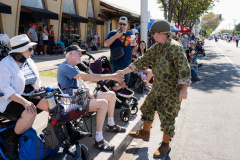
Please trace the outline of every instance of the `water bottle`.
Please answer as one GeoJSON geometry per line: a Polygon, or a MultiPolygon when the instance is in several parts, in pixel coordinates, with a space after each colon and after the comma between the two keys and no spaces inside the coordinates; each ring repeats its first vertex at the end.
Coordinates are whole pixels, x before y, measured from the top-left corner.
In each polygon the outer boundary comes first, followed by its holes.
{"type": "Polygon", "coordinates": [[[49,110],[50,109],[54,108],[56,105],[56,104],[53,93],[51,92],[47,92],[47,94],[46,92],[44,96],[47,102],[49,110]]]}

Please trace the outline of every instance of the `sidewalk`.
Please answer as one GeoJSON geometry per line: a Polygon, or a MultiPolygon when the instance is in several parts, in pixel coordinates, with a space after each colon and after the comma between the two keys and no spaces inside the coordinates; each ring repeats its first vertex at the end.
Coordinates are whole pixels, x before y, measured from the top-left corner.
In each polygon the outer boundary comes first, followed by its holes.
{"type": "MultiPolygon", "coordinates": [[[[129,123],[123,122],[120,118],[120,113],[123,109],[116,109],[114,117],[115,123],[121,126],[125,126],[127,129],[126,133],[118,133],[118,134],[105,131],[106,124],[107,120],[107,116],[105,122],[103,129],[103,134],[105,139],[111,143],[115,145],[115,152],[101,152],[93,147],[95,134],[96,130],[96,116],[93,117],[93,124],[92,129],[93,129],[92,133],[93,133],[92,137],[88,137],[80,141],[84,144],[88,147],[92,159],[97,160],[118,159],[125,150],[131,141],[133,139],[127,135],[130,131],[140,127],[142,124],[140,120],[141,116],[141,112],[139,111],[136,116],[132,117],[129,123]]],[[[38,55],[33,58],[40,72],[41,71],[55,69],[65,60],[65,55],[58,55],[44,56],[38,55]]],[[[40,134],[46,126],[48,118],[48,112],[41,112],[37,117],[32,127],[40,134]]],[[[96,59],[103,55],[109,57],[110,55],[110,50],[105,48],[98,51],[93,51],[87,52],[90,54],[96,59]]],[[[52,86],[57,87],[57,82],[56,78],[40,77],[42,81],[42,86],[52,86]]],[[[139,94],[135,93],[135,95],[138,99],[138,107],[140,108],[148,92],[146,90],[143,94],[139,94]]],[[[96,86],[96,82],[86,82],[90,89],[93,91],[96,86]]],[[[69,155],[67,158],[66,156],[59,158],[53,158],[56,159],[69,159],[69,155]]],[[[90,126],[90,120],[87,120],[88,126],[90,126]]],[[[87,58],[87,56],[83,56],[82,59],[87,58]]],[[[85,126],[81,126],[85,129],[85,126]]]]}

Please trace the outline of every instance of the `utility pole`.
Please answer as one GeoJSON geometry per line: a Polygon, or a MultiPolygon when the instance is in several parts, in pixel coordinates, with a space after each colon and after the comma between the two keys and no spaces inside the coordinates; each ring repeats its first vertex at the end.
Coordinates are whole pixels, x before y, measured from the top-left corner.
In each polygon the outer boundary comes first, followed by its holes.
{"type": "Polygon", "coordinates": [[[141,0],[141,36],[140,34],[141,40],[142,40],[146,42],[147,43],[148,43],[147,39],[148,25],[148,0],[141,0]]]}
{"type": "Polygon", "coordinates": [[[237,19],[233,19],[234,21],[234,30],[235,28],[235,24],[237,19]]]}

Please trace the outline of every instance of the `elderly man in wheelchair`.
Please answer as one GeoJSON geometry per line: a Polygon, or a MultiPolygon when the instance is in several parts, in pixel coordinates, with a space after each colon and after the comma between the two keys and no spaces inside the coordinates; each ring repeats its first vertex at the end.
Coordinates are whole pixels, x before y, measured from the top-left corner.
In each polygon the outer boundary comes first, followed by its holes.
{"type": "MultiPolygon", "coordinates": [[[[30,57],[30,55],[33,50],[33,45],[36,45],[36,43],[30,41],[26,34],[22,34],[14,37],[10,39],[10,43],[12,50],[10,51],[8,56],[3,59],[0,63],[0,93],[2,94],[0,97],[0,117],[16,117],[16,125],[12,133],[6,137],[5,142],[6,146],[5,155],[8,159],[18,159],[18,143],[21,135],[32,126],[37,114],[41,110],[48,111],[48,106],[46,101],[43,97],[42,99],[38,97],[34,98],[29,98],[33,93],[38,92],[41,85],[41,81],[39,77],[39,73],[36,66],[34,62],[30,57]]],[[[71,139],[71,132],[75,139],[80,139],[84,137],[84,133],[80,133],[74,129],[70,126],[72,128],[67,128],[71,139]]]]}
{"type": "MultiPolygon", "coordinates": [[[[76,65],[81,61],[82,53],[87,52],[76,45],[72,45],[67,48],[66,60],[59,66],[57,74],[57,79],[61,89],[71,96],[73,94],[72,89],[77,87],[80,88],[89,88],[85,85],[83,80],[89,81],[112,80],[123,82],[124,80],[123,76],[118,74],[87,74],[80,71],[76,65]]],[[[96,134],[94,147],[101,150],[106,151],[110,151],[114,150],[114,146],[108,142],[103,138],[102,130],[106,113],[108,113],[108,122],[106,127],[106,131],[111,132],[125,132],[126,130],[125,128],[115,124],[114,119],[114,112],[116,100],[116,96],[114,92],[110,91],[95,94],[93,95],[90,91],[88,96],[89,98],[87,106],[87,112],[97,112],[96,123],[96,134]]]]}

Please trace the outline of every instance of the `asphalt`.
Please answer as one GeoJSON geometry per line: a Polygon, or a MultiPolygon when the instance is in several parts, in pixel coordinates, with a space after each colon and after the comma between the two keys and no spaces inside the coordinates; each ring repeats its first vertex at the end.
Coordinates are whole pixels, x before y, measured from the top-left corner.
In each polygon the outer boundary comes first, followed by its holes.
{"type": "MultiPolygon", "coordinates": [[[[123,122],[120,118],[120,113],[124,108],[120,109],[115,109],[114,117],[115,123],[121,126],[126,126],[126,133],[118,133],[118,134],[105,131],[105,128],[107,120],[107,115],[106,117],[104,126],[103,131],[104,138],[111,143],[115,145],[115,152],[103,152],[93,147],[94,143],[95,132],[96,120],[96,116],[93,116],[92,123],[93,121],[92,128],[92,133],[93,133],[92,137],[88,137],[80,141],[80,143],[84,144],[88,147],[90,154],[90,158],[96,160],[118,159],[122,154],[127,146],[128,146],[132,139],[128,134],[131,130],[135,130],[141,126],[142,126],[142,122],[140,121],[141,115],[140,110],[136,115],[131,117],[131,120],[127,123],[123,122]]],[[[56,69],[65,59],[65,55],[54,55],[46,56],[38,55],[32,58],[35,61],[37,68],[41,71],[56,69]]],[[[48,118],[48,112],[42,112],[37,115],[36,119],[32,127],[39,133],[46,127],[48,118]]],[[[110,53],[109,49],[105,48],[98,51],[91,51],[88,53],[97,59],[103,55],[109,57],[110,53]]],[[[42,81],[43,86],[52,86],[57,87],[57,82],[56,78],[40,77],[42,81]]],[[[137,97],[138,101],[138,107],[140,107],[147,95],[148,91],[144,91],[144,94],[139,94],[135,93],[134,97],[137,97]]],[[[71,159],[71,156],[59,154],[51,159],[71,159]]],[[[89,87],[93,91],[96,86],[96,82],[85,82],[89,87]]],[[[82,129],[86,131],[87,130],[85,125],[81,125],[82,129]]],[[[87,126],[90,127],[90,120],[87,120],[87,126]]],[[[81,59],[85,59],[88,57],[84,55],[81,59]]]]}
{"type": "MultiPolygon", "coordinates": [[[[202,80],[191,84],[188,90],[188,96],[187,100],[183,100],[179,114],[175,124],[176,128],[176,134],[172,140],[171,145],[172,149],[170,153],[170,159],[175,160],[235,160],[239,159],[240,141],[240,130],[239,126],[240,122],[239,116],[240,110],[239,106],[240,102],[239,98],[240,86],[240,48],[236,48],[235,43],[227,43],[223,41],[216,42],[212,41],[206,41],[205,47],[206,53],[206,57],[199,56],[198,63],[204,63],[198,74],[201,79],[202,80]]],[[[150,141],[146,142],[138,139],[133,139],[128,147],[120,158],[120,160],[131,160],[135,159],[140,160],[152,160],[154,151],[157,149],[162,139],[162,131],[160,131],[160,123],[158,115],[156,113],[151,133],[150,141]]]]}

